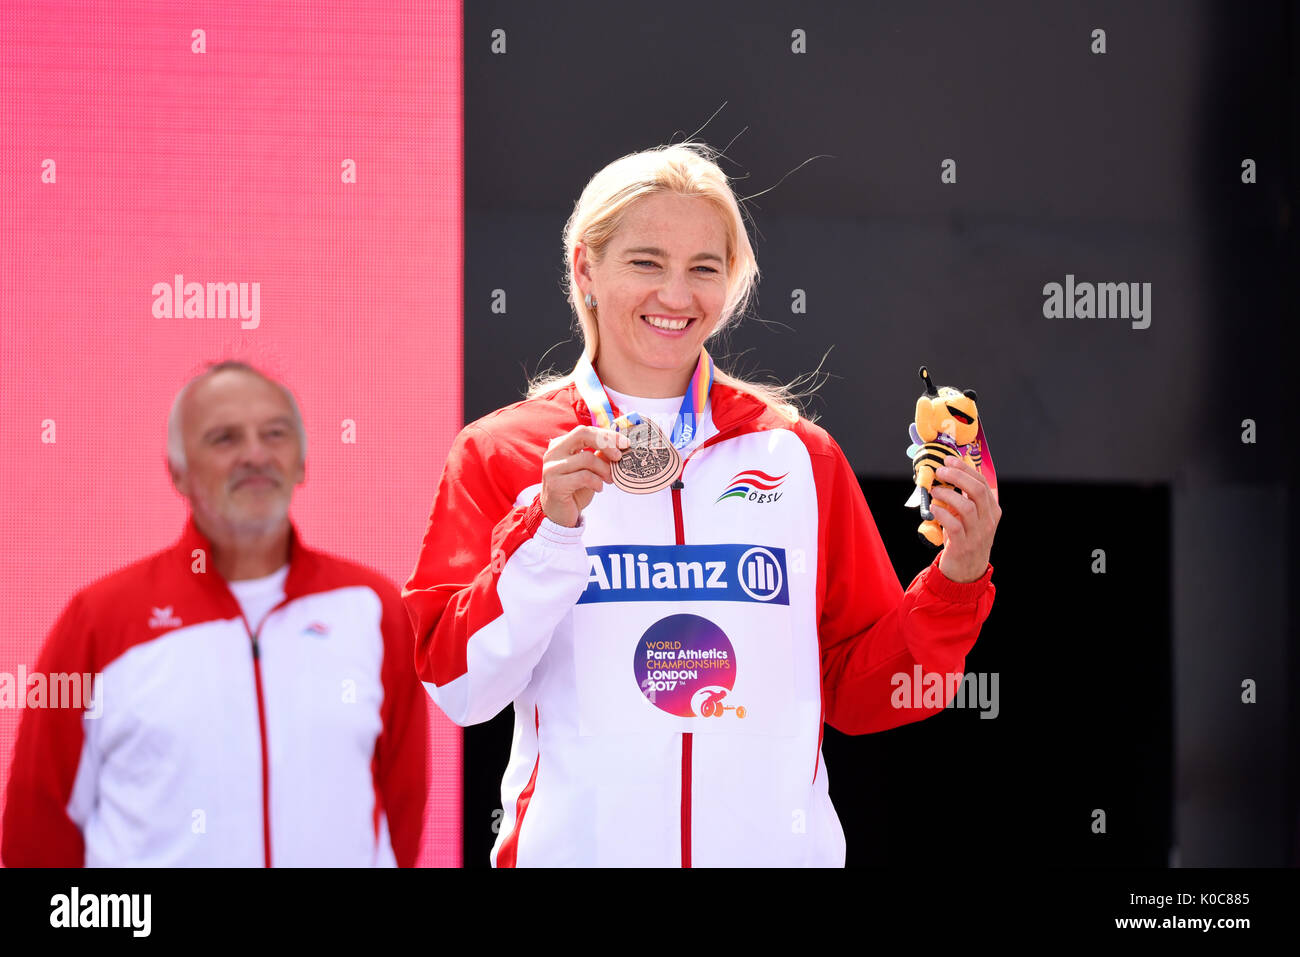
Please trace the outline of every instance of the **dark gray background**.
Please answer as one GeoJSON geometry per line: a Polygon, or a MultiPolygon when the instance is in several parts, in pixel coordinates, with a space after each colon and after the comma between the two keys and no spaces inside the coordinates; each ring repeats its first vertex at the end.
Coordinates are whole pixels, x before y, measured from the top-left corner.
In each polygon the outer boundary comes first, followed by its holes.
{"type": "MultiPolygon", "coordinates": [[[[588,178],[618,156],[694,134],[721,149],[747,209],[762,277],[753,314],[725,345],[709,345],[724,369],[790,380],[819,366],[830,375],[810,406],[859,471],[877,519],[907,498],[906,431],[924,362],[940,383],[978,389],[1006,510],[993,555],[1000,597],[980,643],[1036,619],[1041,642],[1056,642],[1092,587],[1091,550],[1100,547],[1131,588],[1086,611],[1098,624],[1067,650],[1074,666],[1147,700],[1157,741],[1173,779],[1156,785],[1172,835],[1157,863],[1274,865],[1297,860],[1294,554],[1294,378],[1296,301],[1296,6],[1289,3],[544,3],[467,3],[465,27],[466,137],[465,420],[520,398],[526,376],[547,365],[568,370],[581,350],[562,291],[564,223],[588,178]],[[1152,283],[1151,328],[1135,331],[1126,319],[1044,319],[1042,287],[1070,273],[1079,281],[1152,283]],[[1239,702],[1244,678],[1258,681],[1258,704],[1239,702]],[[1258,184],[1240,183],[1243,158],[1257,161],[1258,184]],[[957,160],[957,184],[940,183],[940,162],[957,160]],[[790,313],[793,289],[806,290],[808,314],[790,313]],[[1107,53],[1090,53],[1092,29],[1106,30],[1107,53]],[[1242,419],[1256,420],[1258,443],[1241,443],[1242,419]],[[808,53],[790,53],[793,29],[806,31],[808,53]],[[494,29],[505,30],[507,53],[490,52],[494,29]],[[490,311],[495,289],[507,293],[506,315],[490,311]],[[1153,672],[1131,668],[1155,648],[1153,672]],[[1165,622],[1155,635],[1136,623],[1165,622]]],[[[1144,727],[1111,728],[1096,716],[1115,696],[1077,680],[1065,693],[1083,705],[1077,725],[1104,735],[1144,734],[1144,727]]],[[[904,586],[926,560],[890,547],[904,586]]],[[[497,786],[505,756],[473,762],[497,786]]],[[[480,827],[467,797],[467,864],[476,864],[469,834],[480,827]]]]}

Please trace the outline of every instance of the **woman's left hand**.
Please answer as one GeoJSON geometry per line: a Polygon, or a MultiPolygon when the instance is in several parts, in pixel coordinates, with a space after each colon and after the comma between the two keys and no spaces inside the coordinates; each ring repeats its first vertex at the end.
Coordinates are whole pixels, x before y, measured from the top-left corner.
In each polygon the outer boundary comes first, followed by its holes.
{"type": "Polygon", "coordinates": [[[964,491],[965,496],[950,489],[933,486],[930,491],[933,498],[950,507],[931,509],[944,531],[945,544],[939,562],[939,570],[950,580],[960,583],[974,581],[982,577],[988,565],[995,531],[1001,516],[1001,509],[992,490],[984,477],[976,468],[953,456],[948,456],[936,473],[938,478],[957,486],[964,491]]]}

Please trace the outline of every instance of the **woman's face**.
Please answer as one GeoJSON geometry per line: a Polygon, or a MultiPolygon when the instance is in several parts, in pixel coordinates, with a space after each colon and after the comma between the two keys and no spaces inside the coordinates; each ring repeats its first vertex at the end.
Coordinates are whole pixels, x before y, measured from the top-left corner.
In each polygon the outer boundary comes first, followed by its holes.
{"type": "Polygon", "coordinates": [[[593,264],[580,244],[575,251],[575,268],[581,292],[595,296],[599,342],[596,367],[604,383],[617,391],[649,398],[682,395],[697,364],[701,347],[718,323],[727,294],[726,232],[719,214],[707,200],[660,192],[637,201],[627,211],[620,229],[612,237],[603,261],[593,264]]]}

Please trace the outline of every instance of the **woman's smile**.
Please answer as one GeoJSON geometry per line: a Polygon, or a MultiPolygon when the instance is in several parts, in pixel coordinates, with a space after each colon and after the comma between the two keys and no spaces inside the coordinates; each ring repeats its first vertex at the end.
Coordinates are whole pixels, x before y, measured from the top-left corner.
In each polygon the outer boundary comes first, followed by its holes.
{"type": "Polygon", "coordinates": [[[690,326],[696,321],[694,317],[676,316],[661,314],[649,314],[640,316],[641,320],[658,334],[667,338],[676,339],[685,337],[690,326]]]}

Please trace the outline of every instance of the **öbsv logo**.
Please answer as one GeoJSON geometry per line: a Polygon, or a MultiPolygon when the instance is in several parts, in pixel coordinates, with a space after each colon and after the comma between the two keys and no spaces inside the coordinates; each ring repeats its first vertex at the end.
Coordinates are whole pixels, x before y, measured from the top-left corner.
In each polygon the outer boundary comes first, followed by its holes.
{"type": "Polygon", "coordinates": [[[747,470],[736,474],[730,481],[719,497],[715,500],[715,504],[730,499],[738,499],[759,504],[769,504],[778,501],[784,493],[777,490],[789,473],[784,473],[780,476],[773,476],[759,470],[747,470]]]}

